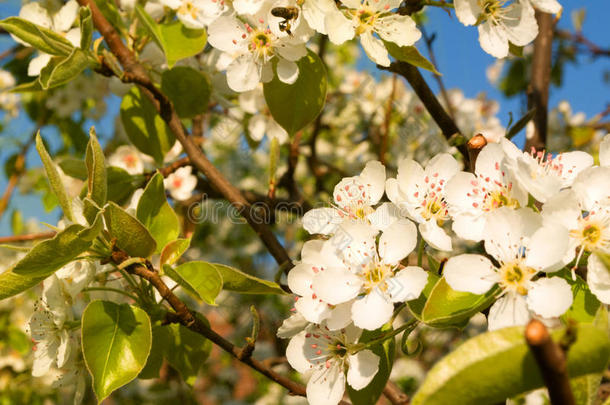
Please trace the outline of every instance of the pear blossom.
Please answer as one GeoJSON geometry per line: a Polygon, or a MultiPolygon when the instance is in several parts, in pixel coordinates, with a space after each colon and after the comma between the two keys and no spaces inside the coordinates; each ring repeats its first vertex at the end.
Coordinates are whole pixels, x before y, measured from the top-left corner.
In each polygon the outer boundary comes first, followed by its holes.
{"type": "Polygon", "coordinates": [[[605,166],[610,167],[610,134],[606,134],[600,143],[599,148],[599,156],[600,166],[605,166]]]}
{"type": "MultiPolygon", "coordinates": [[[[20,10],[19,17],[26,20],[43,27],[54,31],[64,36],[74,47],[79,47],[81,38],[80,27],[72,28],[77,18],[79,10],[79,6],[76,0],[70,0],[61,7],[56,13],[52,14],[37,2],[26,3],[20,10]]],[[[28,67],[28,76],[38,76],[43,68],[48,64],[52,56],[45,53],[39,52],[39,55],[32,59],[28,67]]],[[[16,41],[26,45],[28,45],[16,37],[12,36],[16,41]]]]}
{"type": "Polygon", "coordinates": [[[554,14],[558,14],[562,12],[562,7],[560,3],[556,0],[524,0],[530,2],[533,7],[540,11],[547,13],[554,14]]]}
{"type": "Polygon", "coordinates": [[[335,186],[333,194],[334,206],[327,208],[316,208],[309,211],[303,216],[303,226],[309,233],[331,234],[338,230],[337,226],[345,221],[360,221],[366,223],[373,221],[378,228],[382,226],[381,221],[392,221],[391,213],[392,209],[386,205],[380,209],[388,211],[388,216],[382,214],[382,210],[375,217],[375,208],[372,207],[378,203],[383,195],[386,178],[385,167],[378,161],[369,161],[358,176],[344,178],[335,186]]]}
{"type": "Polygon", "coordinates": [[[341,8],[337,8],[332,0],[314,0],[320,10],[325,10],[324,23],[324,29],[327,33],[330,41],[338,45],[359,35],[361,44],[367,55],[374,62],[383,66],[390,66],[390,61],[387,50],[383,41],[392,42],[399,46],[411,46],[421,37],[421,33],[417,28],[415,23],[410,16],[395,14],[392,10],[397,9],[401,2],[397,0],[379,0],[375,1],[363,0],[341,0],[341,8]]]}
{"type": "Polygon", "coordinates": [[[365,224],[355,224],[341,225],[348,228],[346,234],[352,237],[347,246],[340,246],[334,241],[341,237],[337,233],[325,243],[338,247],[338,253],[342,258],[343,265],[320,268],[312,277],[311,288],[316,297],[331,305],[347,305],[350,309],[345,308],[345,316],[361,329],[376,330],[391,319],[394,309],[393,303],[417,299],[427,282],[427,272],[416,266],[403,267],[400,263],[415,247],[417,242],[417,233],[415,225],[407,219],[399,219],[383,231],[379,239],[378,247],[375,246],[375,233],[366,234],[365,224]]]}
{"type": "Polygon", "coordinates": [[[496,284],[501,291],[500,298],[489,308],[488,325],[490,330],[517,325],[523,325],[529,321],[532,312],[541,318],[554,318],[561,315],[570,308],[573,298],[570,285],[560,277],[536,277],[542,272],[554,272],[563,266],[563,259],[569,245],[568,230],[559,224],[546,224],[542,227],[542,216],[528,208],[514,209],[505,206],[497,209],[490,214],[485,227],[485,250],[500,264],[497,268],[487,257],[476,254],[462,254],[450,258],[444,266],[444,277],[453,290],[484,294],[496,284]]]}
{"type": "Polygon", "coordinates": [[[285,83],[292,84],[297,80],[299,72],[296,62],[308,53],[304,42],[288,36],[279,38],[269,27],[271,23],[267,10],[261,9],[259,13],[249,18],[243,18],[248,22],[243,22],[234,16],[221,16],[208,26],[208,42],[214,47],[231,55],[233,60],[227,68],[227,82],[230,88],[238,93],[255,89],[258,83],[271,81],[274,74],[272,64],[273,59],[277,58],[276,71],[279,79],[285,83]]]}
{"type": "Polygon", "coordinates": [[[178,169],[169,175],[164,180],[164,185],[174,200],[183,201],[191,197],[193,191],[197,184],[197,177],[192,174],[192,166],[186,166],[178,169]]]}
{"type": "Polygon", "coordinates": [[[280,38],[284,38],[291,39],[296,42],[307,42],[311,36],[315,33],[306,20],[302,7],[304,7],[307,2],[303,2],[302,0],[274,0],[268,10],[267,18],[269,22],[269,27],[273,34],[280,38]],[[295,18],[289,19],[290,29],[282,29],[282,25],[285,21],[285,18],[276,16],[273,15],[272,10],[279,7],[286,8],[295,8],[299,11],[295,18]]]}
{"type": "Polygon", "coordinates": [[[452,229],[460,237],[467,240],[478,241],[483,239],[485,225],[488,214],[503,206],[517,208],[526,206],[528,201],[528,194],[502,167],[502,163],[505,156],[503,149],[499,144],[490,143],[483,148],[477,157],[474,174],[467,172],[459,172],[447,183],[445,191],[450,215],[453,219],[452,229]]]}
{"type": "Polygon", "coordinates": [[[447,183],[460,169],[459,164],[452,156],[446,153],[441,153],[430,160],[424,170],[419,163],[411,159],[404,159],[399,162],[397,178],[393,178],[386,180],[386,191],[388,198],[410,218],[419,224],[419,230],[424,240],[433,247],[440,250],[448,251],[452,249],[451,237],[442,229],[443,223],[450,219],[447,202],[445,196],[447,183]]]}
{"type": "Polygon", "coordinates": [[[122,169],[133,175],[144,173],[145,170],[152,169],[154,166],[154,162],[152,158],[139,152],[136,148],[130,145],[121,145],[108,157],[108,164],[122,169]]]}
{"type": "Polygon", "coordinates": [[[345,392],[346,381],[354,390],[361,390],[370,383],[379,370],[379,357],[368,349],[356,351],[356,345],[363,331],[351,325],[338,331],[331,331],[321,325],[312,325],[305,330],[299,333],[291,339],[286,350],[286,356],[291,366],[299,372],[309,376],[306,391],[307,399],[310,404],[336,405],[340,402],[345,392]]]}
{"type": "Polygon", "coordinates": [[[161,0],[162,4],[175,11],[178,18],[185,27],[193,29],[203,29],[229,9],[224,0],[161,0]]]}
{"type": "Polygon", "coordinates": [[[550,153],[547,154],[543,151],[537,151],[533,150],[529,153],[520,151],[512,142],[503,138],[501,143],[507,156],[504,161],[504,165],[518,183],[538,201],[544,202],[562,189],[570,186],[578,174],[593,165],[593,157],[586,152],[576,151],[561,153],[554,156],[550,153]]]}
{"type": "Polygon", "coordinates": [[[509,42],[518,46],[524,46],[534,40],[538,33],[538,26],[534,14],[534,10],[528,0],[522,1],[512,0],[508,1],[504,0],[455,0],[454,4],[457,17],[460,22],[466,26],[477,25],[479,34],[479,43],[486,52],[497,58],[505,58],[509,52],[509,42]]]}
{"type": "Polygon", "coordinates": [[[265,101],[263,92],[262,85],[258,85],[255,89],[247,92],[239,93],[239,106],[246,112],[252,115],[248,121],[248,133],[253,140],[257,141],[261,141],[266,134],[270,139],[277,138],[280,144],[286,143],[289,138],[288,134],[273,118],[269,112],[265,101]]]}

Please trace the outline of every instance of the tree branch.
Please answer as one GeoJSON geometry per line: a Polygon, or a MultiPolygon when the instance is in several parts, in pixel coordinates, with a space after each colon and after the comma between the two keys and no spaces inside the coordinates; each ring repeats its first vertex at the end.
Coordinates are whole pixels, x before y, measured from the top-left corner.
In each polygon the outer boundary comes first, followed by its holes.
{"type": "Polygon", "coordinates": [[[258,220],[250,204],[237,188],[232,185],[213,164],[209,161],[200,148],[188,135],[170,100],[155,86],[144,67],[138,63],[135,56],[125,45],[117,32],[101,13],[94,1],[90,0],[78,0],[81,5],[90,7],[94,24],[105,40],[110,50],[118,59],[124,70],[123,81],[135,83],[141,86],[144,92],[154,103],[160,115],[167,124],[176,138],[181,143],[191,162],[227,200],[240,209],[241,213],[258,235],[278,264],[291,263],[290,257],[273,233],[270,227],[258,220]]]}
{"type": "Polygon", "coordinates": [[[9,177],[7,186],[0,200],[0,219],[1,219],[9,204],[15,188],[17,185],[19,179],[24,172],[25,166],[25,156],[33,143],[35,139],[35,135],[38,131],[38,128],[34,133],[29,139],[22,147],[20,152],[17,156],[14,167],[14,170],[10,177],[9,177]]]}
{"type": "Polygon", "coordinates": [[[553,341],[547,329],[542,322],[534,319],[527,326],[525,332],[525,338],[535,358],[549,393],[551,404],[556,405],[575,405],[574,397],[571,388],[568,374],[566,357],[565,353],[558,344],[553,341]]]}
{"type": "Polygon", "coordinates": [[[386,385],[383,390],[383,395],[389,400],[391,404],[396,405],[407,405],[410,401],[408,395],[401,391],[399,387],[392,381],[388,381],[386,385]]]}
{"type": "Polygon", "coordinates": [[[44,239],[49,239],[55,236],[57,232],[50,231],[52,232],[45,232],[30,234],[19,235],[15,235],[0,237],[0,244],[15,243],[22,242],[26,242],[44,239]]]}
{"type": "MultiPolygon", "coordinates": [[[[450,142],[456,136],[460,136],[461,133],[453,120],[444,109],[432,91],[419,71],[416,67],[406,62],[396,61],[386,68],[381,66],[377,67],[399,74],[405,78],[409,83],[428,111],[441,130],[445,138],[450,142]]],[[[467,149],[465,144],[458,141],[457,148],[463,156],[465,166],[468,167],[469,158],[467,149]]]]}
{"type": "Polygon", "coordinates": [[[528,110],[536,108],[535,114],[533,119],[535,130],[531,138],[526,139],[525,149],[528,150],[533,147],[537,149],[544,149],[546,144],[548,121],[548,105],[550,81],[552,52],[553,32],[554,24],[552,15],[547,13],[536,11],[536,17],[539,28],[539,33],[534,42],[534,52],[532,62],[530,83],[528,89],[528,110]]]}

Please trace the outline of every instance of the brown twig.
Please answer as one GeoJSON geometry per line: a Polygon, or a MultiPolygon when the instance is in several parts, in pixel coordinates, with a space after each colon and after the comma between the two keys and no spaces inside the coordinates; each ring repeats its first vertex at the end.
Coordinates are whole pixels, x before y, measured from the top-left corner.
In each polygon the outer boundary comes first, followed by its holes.
{"type": "Polygon", "coordinates": [[[553,341],[547,329],[542,322],[534,319],[527,326],[525,332],[525,337],[528,345],[537,363],[550,396],[551,405],[575,405],[575,402],[571,387],[567,369],[566,355],[559,345],[553,341]]]}
{"type": "MultiPolygon", "coordinates": [[[[417,68],[409,63],[398,61],[391,63],[390,67],[377,66],[380,68],[399,74],[405,78],[409,83],[430,114],[441,130],[445,138],[449,141],[457,136],[461,136],[461,133],[453,120],[447,113],[434,94],[417,68]]],[[[458,142],[456,146],[462,155],[466,166],[468,166],[468,152],[465,143],[458,142]]]]}
{"type": "Polygon", "coordinates": [[[533,147],[537,149],[544,149],[546,144],[547,137],[548,117],[548,105],[551,67],[554,18],[551,14],[536,11],[536,17],[539,28],[539,33],[534,42],[534,52],[532,62],[530,83],[528,87],[528,110],[536,108],[535,114],[533,119],[535,131],[531,137],[526,139],[525,149],[529,150],[533,147]]]}
{"type": "MultiPolygon", "coordinates": [[[[445,86],[441,75],[434,74],[433,76],[439,87],[441,96],[447,107],[448,113],[455,121],[455,114],[454,107],[451,103],[445,86]]],[[[427,32],[422,24],[419,29],[422,33],[430,59],[435,68],[438,70],[438,66],[434,52],[432,46],[434,39],[434,33],[432,37],[428,36],[427,32]]]]}
{"type": "Polygon", "coordinates": [[[557,29],[555,31],[555,35],[560,38],[566,40],[571,41],[577,44],[583,45],[593,56],[603,56],[610,57],[610,48],[603,48],[594,43],[585,37],[581,32],[577,32],[573,33],[569,31],[565,30],[557,29]]]}
{"type": "Polygon", "coordinates": [[[38,128],[34,133],[29,139],[22,147],[19,154],[17,156],[14,166],[14,170],[10,177],[9,177],[7,186],[0,200],[0,219],[1,219],[9,204],[15,188],[20,178],[24,172],[25,166],[25,156],[32,145],[35,139],[35,135],[38,131],[38,128]]]}
{"type": "Polygon", "coordinates": [[[407,405],[410,401],[408,395],[401,391],[399,387],[392,381],[388,381],[386,385],[383,390],[383,395],[394,405],[407,405]]]}
{"type": "Polygon", "coordinates": [[[208,159],[197,144],[188,135],[170,100],[164,94],[152,81],[144,67],[139,64],[134,54],[126,47],[118,33],[106,19],[92,0],[79,0],[80,5],[90,7],[94,24],[106,42],[111,51],[117,58],[124,70],[121,80],[138,84],[142,90],[153,102],[159,113],[177,139],[181,143],[191,162],[226,199],[239,209],[241,214],[248,222],[258,235],[278,264],[291,263],[291,259],[287,252],[277,239],[268,225],[260,222],[247,199],[223,175],[208,159]]]}
{"type": "Polygon", "coordinates": [[[0,244],[16,243],[21,242],[26,242],[44,239],[49,239],[55,236],[57,232],[50,231],[52,232],[45,232],[30,234],[19,235],[15,235],[0,237],[0,244]]]}
{"type": "Polygon", "coordinates": [[[385,156],[387,151],[389,134],[390,130],[391,118],[396,90],[397,78],[396,73],[392,77],[392,86],[390,96],[387,102],[384,119],[379,147],[379,159],[382,164],[386,165],[385,156]]]}

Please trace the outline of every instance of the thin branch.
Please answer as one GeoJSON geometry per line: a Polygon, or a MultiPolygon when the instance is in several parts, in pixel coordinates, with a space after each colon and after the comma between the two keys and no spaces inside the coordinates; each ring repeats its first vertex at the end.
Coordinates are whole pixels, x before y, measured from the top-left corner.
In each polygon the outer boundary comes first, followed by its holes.
{"type": "MultiPolygon", "coordinates": [[[[441,75],[434,74],[433,76],[436,81],[438,85],[444,102],[447,107],[448,113],[455,121],[455,114],[454,107],[451,103],[445,86],[441,75]]],[[[428,36],[427,32],[422,24],[420,30],[424,39],[428,52],[431,61],[435,68],[435,69],[439,70],[432,44],[434,40],[434,33],[432,36],[428,36]]]]}
{"type": "Polygon", "coordinates": [[[525,332],[525,337],[539,368],[549,393],[550,399],[552,405],[575,405],[574,397],[571,389],[567,368],[566,354],[558,344],[553,341],[547,329],[542,322],[534,319],[527,326],[525,332]]]}
{"type": "Polygon", "coordinates": [[[399,387],[392,381],[388,381],[386,385],[383,390],[383,395],[389,400],[391,404],[396,405],[407,405],[410,401],[408,395],[401,391],[399,387]]]}
{"type": "Polygon", "coordinates": [[[241,213],[258,235],[278,264],[291,263],[290,257],[267,224],[261,223],[249,202],[222,174],[208,159],[197,144],[188,135],[171,102],[159,88],[153,83],[144,67],[139,64],[134,54],[125,46],[120,36],[99,10],[94,1],[90,0],[79,0],[80,5],[90,7],[94,24],[105,40],[110,50],[117,58],[124,70],[122,80],[140,85],[143,91],[154,103],[160,115],[167,124],[176,138],[182,145],[192,163],[227,200],[240,209],[241,213]]]}
{"type": "Polygon", "coordinates": [[[395,73],[392,77],[392,86],[390,96],[387,102],[384,119],[379,147],[379,158],[380,162],[384,165],[386,164],[385,157],[387,151],[391,120],[396,89],[397,77],[395,73]]]}
{"type": "Polygon", "coordinates": [[[591,53],[592,56],[603,56],[610,57],[610,48],[603,48],[594,43],[585,37],[581,32],[577,32],[573,33],[569,31],[565,30],[557,29],[555,31],[555,35],[560,38],[566,40],[571,41],[577,44],[583,45],[587,51],[591,53]]]}
{"type": "MultiPolygon", "coordinates": [[[[455,123],[442,106],[432,91],[419,71],[417,67],[405,62],[397,61],[391,63],[390,67],[377,66],[380,68],[399,74],[405,78],[409,83],[430,114],[441,130],[445,138],[449,141],[462,136],[460,131],[455,123]]],[[[465,143],[458,140],[456,147],[462,155],[466,166],[468,166],[468,152],[465,143]]]]}
{"type": "Polygon", "coordinates": [[[533,135],[526,140],[525,147],[527,151],[533,147],[537,149],[544,149],[546,144],[548,123],[548,104],[550,83],[554,18],[551,14],[536,11],[536,17],[539,28],[539,33],[534,42],[534,52],[532,62],[530,83],[528,87],[528,109],[537,108],[533,119],[535,131],[533,135]]]}
{"type": "Polygon", "coordinates": [[[22,147],[20,152],[17,156],[14,167],[14,171],[9,178],[7,186],[0,200],[0,219],[1,219],[9,204],[16,186],[25,169],[25,156],[35,140],[35,135],[38,131],[38,128],[29,139],[22,147]]]}
{"type": "Polygon", "coordinates": [[[0,237],[0,244],[7,244],[12,243],[27,242],[45,239],[49,239],[54,237],[56,234],[56,232],[45,232],[30,234],[19,235],[15,235],[0,237]]]}

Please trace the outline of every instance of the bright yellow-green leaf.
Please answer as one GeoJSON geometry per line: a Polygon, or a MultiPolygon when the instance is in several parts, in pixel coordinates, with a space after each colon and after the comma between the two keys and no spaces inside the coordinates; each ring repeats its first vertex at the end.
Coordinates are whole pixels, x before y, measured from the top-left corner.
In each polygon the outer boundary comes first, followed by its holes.
{"type": "Polygon", "coordinates": [[[196,297],[211,305],[215,305],[215,299],[222,289],[223,285],[223,279],[215,266],[209,263],[201,261],[193,261],[182,264],[174,269],[167,265],[163,267],[166,274],[196,297]]]}
{"type": "Polygon", "coordinates": [[[252,276],[232,267],[221,264],[213,264],[223,278],[223,289],[244,294],[286,294],[277,283],[252,276]]]}
{"type": "Polygon", "coordinates": [[[104,216],[106,220],[107,229],[112,237],[116,238],[116,242],[117,246],[131,256],[146,258],[151,256],[156,251],[156,242],[144,225],[137,219],[131,215],[114,203],[110,202],[105,209],[104,216]]]}
{"type": "Polygon", "coordinates": [[[72,203],[68,196],[56,165],[48,153],[40,136],[40,132],[36,136],[36,147],[42,161],[52,190],[56,197],[66,217],[72,221],[74,221],[72,210],[72,203]]]}

